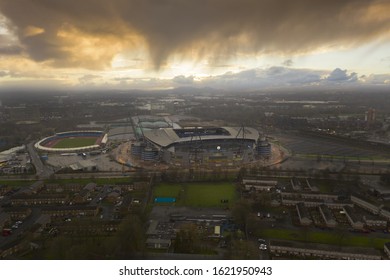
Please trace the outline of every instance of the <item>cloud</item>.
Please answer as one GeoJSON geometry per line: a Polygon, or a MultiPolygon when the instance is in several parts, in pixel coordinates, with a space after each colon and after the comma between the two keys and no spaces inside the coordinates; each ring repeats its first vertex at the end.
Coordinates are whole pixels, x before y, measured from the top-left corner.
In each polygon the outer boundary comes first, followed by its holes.
{"type": "Polygon", "coordinates": [[[289,60],[286,60],[283,62],[282,63],[283,66],[290,67],[293,65],[293,61],[291,59],[287,59],[289,60]]]}
{"type": "Polygon", "coordinates": [[[22,53],[23,49],[18,39],[9,29],[8,24],[0,15],[0,56],[5,55],[17,55],[22,53]]]}
{"type": "Polygon", "coordinates": [[[23,34],[25,37],[29,37],[38,35],[44,33],[45,31],[44,29],[39,27],[33,26],[27,26],[24,30],[23,34]]]}
{"type": "Polygon", "coordinates": [[[0,77],[3,77],[8,76],[9,72],[8,74],[8,71],[4,71],[0,70],[0,77]]]}
{"type": "Polygon", "coordinates": [[[82,84],[90,84],[94,83],[97,79],[103,78],[99,75],[88,74],[84,75],[78,79],[81,85],[82,84]]]}
{"type": "Polygon", "coordinates": [[[347,70],[342,70],[339,68],[337,68],[333,70],[326,79],[327,81],[334,82],[354,82],[358,80],[358,78],[357,73],[354,72],[348,75],[347,72],[347,70]]]}
{"type": "Polygon", "coordinates": [[[180,76],[176,76],[171,80],[175,83],[183,85],[189,85],[194,83],[194,76],[189,76],[187,77],[183,75],[178,75],[180,76]]]}
{"type": "Polygon", "coordinates": [[[23,50],[21,46],[15,45],[11,45],[7,46],[0,46],[0,55],[17,55],[21,54],[23,50]]]}
{"type": "Polygon", "coordinates": [[[215,76],[206,78],[197,83],[197,86],[219,88],[217,89],[234,90],[252,90],[276,88],[302,87],[316,85],[320,85],[322,81],[321,77],[327,73],[323,71],[307,69],[298,69],[275,66],[264,69],[251,69],[236,73],[227,73],[223,75],[215,76]]]}
{"type": "Polygon", "coordinates": [[[37,61],[48,61],[58,67],[108,68],[115,54],[145,47],[156,70],[164,65],[172,55],[179,55],[185,58],[200,59],[206,57],[231,57],[238,53],[256,54],[260,53],[292,55],[299,53],[305,53],[332,46],[350,46],[388,35],[390,28],[390,5],[389,1],[371,0],[297,0],[293,1],[275,0],[189,0],[185,1],[173,0],[82,0],[53,1],[45,0],[20,0],[16,1],[0,0],[0,10],[12,24],[20,41],[31,58],[37,61]],[[36,27],[33,32],[26,32],[30,27],[36,27]]]}
{"type": "Polygon", "coordinates": [[[362,79],[366,84],[375,85],[386,85],[390,84],[390,74],[371,74],[371,75],[363,77],[362,79]]]}

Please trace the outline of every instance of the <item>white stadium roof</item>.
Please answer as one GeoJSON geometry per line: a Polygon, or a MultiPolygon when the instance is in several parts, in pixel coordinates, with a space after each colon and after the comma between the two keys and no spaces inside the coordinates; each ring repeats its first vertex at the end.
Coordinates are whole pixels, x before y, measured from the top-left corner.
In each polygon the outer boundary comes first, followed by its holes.
{"type": "MultiPolygon", "coordinates": [[[[147,131],[144,131],[144,137],[155,144],[161,147],[167,147],[173,144],[178,143],[190,142],[192,138],[193,141],[202,140],[235,139],[246,139],[250,140],[257,141],[259,137],[259,133],[255,128],[245,127],[243,132],[242,127],[220,127],[229,133],[218,135],[205,135],[197,136],[197,135],[185,137],[181,137],[176,133],[174,129],[170,128],[155,129],[147,131]]],[[[197,129],[193,128],[194,132],[197,129]]],[[[206,128],[198,128],[201,129],[208,129],[206,128]]]]}

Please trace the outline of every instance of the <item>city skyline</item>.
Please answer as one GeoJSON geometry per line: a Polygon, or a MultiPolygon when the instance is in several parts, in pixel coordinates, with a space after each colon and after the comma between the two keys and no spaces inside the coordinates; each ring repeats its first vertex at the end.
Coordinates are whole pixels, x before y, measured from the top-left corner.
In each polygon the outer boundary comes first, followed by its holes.
{"type": "Polygon", "coordinates": [[[169,0],[165,1],[50,1],[40,0],[32,2],[25,0],[12,1],[0,0],[0,84],[2,88],[77,88],[162,89],[186,86],[244,90],[298,87],[327,88],[331,86],[388,86],[390,82],[390,3],[386,1],[346,1],[300,0],[290,4],[283,1],[226,0],[182,1],[169,0]]]}

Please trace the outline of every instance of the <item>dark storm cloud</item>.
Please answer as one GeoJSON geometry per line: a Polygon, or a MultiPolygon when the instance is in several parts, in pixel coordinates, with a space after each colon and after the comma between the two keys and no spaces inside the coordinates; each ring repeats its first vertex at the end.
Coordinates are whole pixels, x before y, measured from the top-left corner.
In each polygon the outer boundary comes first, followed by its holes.
{"type": "MultiPolygon", "coordinates": [[[[390,8],[389,1],[373,0],[297,0],[293,1],[275,0],[114,0],[66,0],[0,0],[0,10],[10,20],[17,30],[19,39],[33,59],[38,61],[51,60],[58,66],[70,61],[76,65],[75,53],[70,50],[72,40],[77,41],[76,37],[59,37],[59,31],[76,32],[78,37],[97,37],[101,40],[94,42],[96,49],[111,46],[103,42],[118,42],[130,48],[142,43],[146,42],[152,61],[156,68],[160,67],[171,54],[185,55],[191,54],[201,58],[207,55],[222,55],[222,57],[233,55],[238,51],[250,54],[255,53],[278,53],[289,54],[309,52],[321,47],[338,46],[347,46],[361,43],[382,35],[387,35],[390,28],[390,8]],[[26,36],[25,30],[30,26],[45,30],[34,36],[26,36]],[[127,35],[136,35],[139,40],[131,41],[127,35]]],[[[105,56],[97,55],[81,58],[86,62],[79,65],[85,66],[89,63],[93,66],[106,65],[114,54],[110,53],[105,56]]]]}

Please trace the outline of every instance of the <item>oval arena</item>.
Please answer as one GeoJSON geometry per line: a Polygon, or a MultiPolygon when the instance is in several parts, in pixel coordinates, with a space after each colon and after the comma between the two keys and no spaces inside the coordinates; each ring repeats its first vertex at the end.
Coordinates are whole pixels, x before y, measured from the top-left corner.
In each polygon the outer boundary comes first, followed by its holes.
{"type": "Polygon", "coordinates": [[[101,148],[106,144],[108,139],[107,135],[102,131],[70,131],[57,133],[55,135],[47,137],[39,141],[35,144],[35,148],[41,151],[47,152],[60,153],[65,153],[80,152],[89,151],[101,148]]]}

